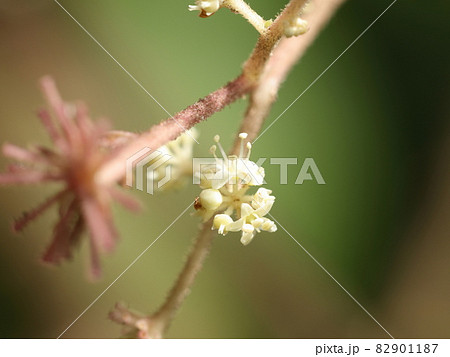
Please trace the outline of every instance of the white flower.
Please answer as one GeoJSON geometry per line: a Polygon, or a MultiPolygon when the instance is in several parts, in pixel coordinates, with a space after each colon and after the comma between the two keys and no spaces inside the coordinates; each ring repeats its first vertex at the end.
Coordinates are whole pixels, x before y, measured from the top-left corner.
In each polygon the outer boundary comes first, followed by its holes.
{"type": "Polygon", "coordinates": [[[251,152],[251,144],[247,143],[248,154],[244,157],[244,148],[243,141],[246,137],[246,133],[241,133],[241,150],[239,156],[227,156],[220,143],[220,138],[217,134],[214,138],[217,144],[212,146],[210,151],[215,157],[215,164],[205,165],[201,165],[201,171],[196,174],[200,176],[200,188],[208,188],[219,189],[225,186],[230,190],[238,190],[245,186],[258,186],[264,184],[264,169],[249,159],[251,152]],[[222,159],[216,156],[217,145],[222,155],[222,159]]]}
{"type": "Polygon", "coordinates": [[[148,174],[153,175],[152,179],[155,185],[159,182],[167,177],[169,180],[160,187],[154,187],[162,191],[180,186],[184,182],[184,178],[192,174],[192,168],[191,163],[193,152],[193,145],[199,133],[193,127],[188,133],[184,133],[174,140],[169,142],[155,151],[155,158],[148,164],[153,164],[160,160],[161,164],[148,174]],[[167,160],[162,159],[165,156],[167,160]]]}
{"type": "Polygon", "coordinates": [[[264,216],[269,212],[272,207],[275,200],[275,197],[270,195],[273,191],[263,188],[259,188],[258,190],[253,197],[253,199],[251,203],[252,206],[255,210],[256,214],[260,216],[264,216]]]}
{"type": "Polygon", "coordinates": [[[218,190],[214,189],[207,189],[202,191],[199,197],[200,197],[200,201],[203,207],[204,207],[209,210],[214,210],[218,208],[221,204],[223,201],[221,193],[218,190]]]}
{"type": "MultiPolygon", "coordinates": [[[[269,212],[261,211],[259,212],[247,203],[242,203],[240,210],[240,218],[234,222],[228,214],[217,214],[214,218],[212,229],[218,229],[219,234],[225,235],[229,232],[235,232],[242,231],[241,239],[241,243],[245,245],[249,244],[256,234],[261,231],[274,232],[277,230],[275,223],[261,214],[266,214],[269,212]]],[[[270,206],[273,204],[273,200],[270,206]]]]}
{"type": "Polygon", "coordinates": [[[308,22],[307,21],[300,18],[301,17],[296,17],[296,18],[286,23],[284,33],[286,37],[289,37],[301,35],[305,33],[309,30],[308,22]]]}
{"type": "Polygon", "coordinates": [[[264,182],[264,170],[249,159],[251,150],[251,144],[247,143],[248,154],[244,157],[244,141],[248,136],[244,133],[240,133],[241,147],[239,156],[227,156],[219,142],[220,138],[218,136],[214,138],[224,158],[217,158],[216,153],[217,148],[214,144],[210,151],[215,157],[216,163],[208,165],[201,166],[200,180],[200,187],[204,189],[196,200],[194,207],[205,222],[214,216],[212,229],[217,229],[219,234],[225,235],[229,232],[242,232],[241,241],[244,245],[249,244],[257,233],[262,231],[275,232],[277,228],[274,222],[264,216],[268,214],[274,203],[275,197],[271,195],[272,191],[261,187],[252,196],[246,193],[251,186],[261,186],[264,182]]]}
{"type": "Polygon", "coordinates": [[[197,0],[195,5],[189,5],[188,9],[190,10],[188,11],[200,11],[200,17],[208,17],[210,16],[218,10],[221,6],[223,2],[223,0],[211,0],[207,1],[197,0]]]}
{"type": "Polygon", "coordinates": [[[213,228],[218,230],[218,233],[224,235],[228,232],[227,227],[229,224],[233,223],[233,222],[232,218],[228,215],[224,214],[218,214],[214,216],[213,224],[213,228]]]}

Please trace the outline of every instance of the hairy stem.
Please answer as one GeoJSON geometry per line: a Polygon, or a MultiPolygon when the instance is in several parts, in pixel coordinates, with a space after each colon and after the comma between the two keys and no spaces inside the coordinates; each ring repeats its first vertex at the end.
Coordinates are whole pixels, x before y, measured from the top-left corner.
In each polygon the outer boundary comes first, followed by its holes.
{"type": "Polygon", "coordinates": [[[250,91],[251,87],[249,82],[242,76],[239,77],[212,93],[203,98],[172,117],[150,128],[150,130],[142,134],[117,152],[113,153],[110,160],[106,163],[98,173],[96,179],[102,183],[109,183],[118,181],[124,176],[125,170],[126,160],[137,152],[145,147],[149,147],[155,150],[177,137],[182,133],[200,122],[205,120],[212,115],[243,96],[250,91]]]}
{"type": "MultiPolygon", "coordinates": [[[[278,91],[281,85],[285,80],[289,72],[292,68],[304,54],[337,10],[346,0],[315,0],[311,11],[301,17],[309,22],[310,29],[306,34],[296,37],[282,39],[269,60],[257,86],[252,91],[248,108],[240,127],[240,132],[244,132],[248,133],[248,140],[252,141],[258,136],[265,119],[268,115],[272,106],[276,99],[278,91]]],[[[232,152],[236,154],[239,150],[241,140],[237,139],[234,143],[232,152]]]]}
{"type": "Polygon", "coordinates": [[[149,318],[153,326],[158,331],[152,331],[152,336],[163,336],[181,305],[189,293],[197,274],[201,269],[210,249],[213,238],[213,232],[211,229],[212,221],[204,222],[201,230],[192,247],[185,264],[181,272],[168,295],[163,305],[149,318]]]}
{"type": "Polygon", "coordinates": [[[156,149],[179,136],[180,134],[219,111],[251,91],[256,84],[272,51],[284,32],[285,21],[297,16],[307,0],[291,0],[274,22],[259,39],[250,57],[244,65],[243,72],[239,77],[168,119],[154,126],[111,156],[111,158],[97,174],[96,179],[99,183],[108,184],[120,180],[125,174],[125,167],[127,159],[145,147],[156,149]]]}
{"type": "Polygon", "coordinates": [[[242,15],[261,35],[266,31],[266,21],[250,7],[247,3],[242,0],[224,0],[222,6],[227,8],[242,15]]]}
{"type": "MultiPolygon", "coordinates": [[[[265,66],[275,46],[283,35],[285,22],[291,18],[298,16],[307,0],[291,0],[275,21],[261,36],[252,54],[245,64],[242,75],[233,81],[177,114],[173,117],[155,126],[122,149],[99,175],[97,179],[110,182],[122,178],[126,159],[147,145],[158,148],[170,140],[174,139],[185,130],[181,126],[188,129],[220,110],[245,94],[253,91],[250,107],[241,126],[241,132],[247,132],[254,138],[261,128],[263,120],[275,98],[280,84],[285,78],[289,70],[316,36],[319,30],[333,12],[330,7],[328,17],[321,13],[315,23],[319,28],[316,32],[312,32],[311,39],[300,41],[302,37],[288,41],[293,44],[285,48],[284,42],[277,48],[267,67],[265,66]],[[267,93],[271,94],[269,107],[264,107],[261,98],[269,97],[267,93]],[[299,41],[303,44],[298,43],[293,41],[299,41]],[[254,112],[259,114],[250,114],[254,112]]],[[[211,221],[204,224],[189,254],[186,262],[163,305],[152,315],[148,319],[150,337],[162,338],[178,310],[190,291],[196,276],[201,269],[210,249],[213,238],[211,228],[211,221]]],[[[329,2],[337,5],[345,0],[324,0],[320,2],[329,2]]],[[[230,153],[235,153],[237,148],[235,144],[230,153]]],[[[237,137],[236,142],[241,140],[237,137]]]]}
{"type": "Polygon", "coordinates": [[[256,83],[258,81],[261,74],[264,69],[265,65],[278,41],[280,40],[284,33],[286,22],[300,15],[301,10],[307,2],[309,0],[291,0],[269,28],[260,36],[254,49],[251,55],[244,65],[243,74],[245,76],[250,80],[256,83]]]}

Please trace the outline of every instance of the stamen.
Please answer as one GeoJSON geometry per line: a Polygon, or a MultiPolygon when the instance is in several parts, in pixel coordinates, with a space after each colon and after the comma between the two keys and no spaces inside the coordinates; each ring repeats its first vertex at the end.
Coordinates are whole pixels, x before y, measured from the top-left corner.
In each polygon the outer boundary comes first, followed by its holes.
{"type": "Polygon", "coordinates": [[[249,159],[251,154],[252,144],[249,142],[247,142],[247,146],[246,144],[248,150],[246,158],[249,159]]]}
{"type": "Polygon", "coordinates": [[[216,154],[217,147],[216,145],[212,145],[210,148],[210,150],[209,150],[212,155],[217,159],[218,159],[217,155],[216,154]]]}
{"type": "Polygon", "coordinates": [[[240,149],[239,158],[242,158],[244,154],[244,140],[247,138],[248,134],[246,133],[241,133],[240,132],[239,137],[241,140],[240,149]]]}
{"type": "Polygon", "coordinates": [[[220,143],[220,137],[219,135],[215,135],[214,138],[214,140],[217,144],[225,161],[227,161],[227,156],[221,144],[220,143]]]}
{"type": "Polygon", "coordinates": [[[201,10],[201,8],[199,6],[195,5],[188,5],[188,10],[191,11],[201,10]]]}

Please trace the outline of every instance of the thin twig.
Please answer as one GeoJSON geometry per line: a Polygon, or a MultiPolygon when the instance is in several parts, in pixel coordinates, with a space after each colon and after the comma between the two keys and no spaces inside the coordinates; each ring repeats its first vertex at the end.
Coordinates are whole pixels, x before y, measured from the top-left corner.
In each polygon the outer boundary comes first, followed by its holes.
{"type": "MultiPolygon", "coordinates": [[[[243,74],[235,80],[174,116],[179,123],[188,128],[203,120],[253,89],[258,80],[273,49],[283,35],[284,23],[291,16],[297,16],[307,0],[291,0],[284,10],[270,27],[260,38],[251,56],[244,66],[243,74]]],[[[190,291],[196,276],[201,269],[210,249],[213,237],[211,229],[211,221],[204,224],[189,254],[186,262],[181,272],[164,303],[154,314],[147,318],[150,337],[162,338],[178,310],[190,291]]],[[[266,113],[275,98],[279,86],[295,62],[316,36],[322,26],[331,15],[332,10],[327,18],[321,13],[323,18],[315,22],[320,28],[301,46],[305,46],[302,52],[300,44],[293,45],[286,60],[285,45],[278,47],[265,72],[257,89],[263,97],[268,93],[274,93],[273,98],[266,109],[259,101],[255,102],[254,94],[250,109],[257,103],[257,113],[266,113]],[[266,87],[269,82],[274,82],[267,90],[266,87]]],[[[121,177],[126,158],[141,149],[143,145],[150,144],[157,148],[180,134],[182,130],[170,120],[166,120],[143,135],[119,153],[120,160],[113,160],[110,166],[101,173],[100,180],[116,180],[121,177]]],[[[265,115],[257,115],[258,122],[254,123],[249,110],[243,121],[240,132],[250,132],[254,136],[259,132],[265,115]]],[[[345,0],[333,0],[332,3],[340,3],[345,0]]]]}
{"type": "Polygon", "coordinates": [[[119,180],[125,175],[125,163],[127,159],[145,147],[157,149],[177,137],[184,131],[203,121],[252,90],[252,87],[256,84],[260,74],[273,49],[283,34],[285,21],[291,16],[297,16],[307,0],[291,0],[274,22],[264,34],[260,36],[255,48],[244,66],[242,75],[170,118],[154,126],[111,156],[111,160],[103,166],[96,176],[96,180],[100,183],[108,184],[119,180]]]}
{"type": "Polygon", "coordinates": [[[291,0],[269,28],[260,36],[252,53],[244,65],[243,72],[244,76],[255,83],[258,81],[260,76],[263,71],[266,64],[271,55],[274,48],[277,44],[284,34],[285,24],[291,19],[299,16],[302,9],[304,7],[308,0],[291,0]]]}
{"type": "Polygon", "coordinates": [[[168,295],[163,305],[148,319],[151,321],[153,329],[157,329],[159,331],[152,331],[154,335],[158,336],[158,334],[162,337],[172,321],[176,313],[189,293],[197,274],[201,269],[206,258],[210,250],[213,237],[213,232],[211,229],[212,222],[209,221],[204,223],[192,247],[185,264],[181,272],[168,295]]]}
{"type": "Polygon", "coordinates": [[[221,6],[226,7],[235,12],[240,14],[262,35],[266,30],[266,24],[268,23],[245,2],[242,0],[225,0],[221,6]]]}
{"type": "MultiPolygon", "coordinates": [[[[240,132],[244,132],[248,133],[248,140],[253,141],[257,136],[260,131],[265,119],[269,113],[272,106],[277,97],[278,90],[292,68],[304,54],[336,11],[347,0],[315,0],[311,11],[303,15],[302,18],[308,21],[310,29],[306,34],[297,37],[287,38],[283,38],[273,52],[269,60],[257,86],[253,91],[250,98],[250,102],[243,120],[240,127],[240,132]]],[[[240,141],[238,138],[234,143],[233,150],[235,154],[239,151],[240,141]]]]}
{"type": "Polygon", "coordinates": [[[212,115],[243,96],[250,91],[251,87],[249,82],[242,76],[239,77],[180,112],[168,119],[150,128],[150,130],[144,133],[116,152],[112,154],[109,162],[105,164],[97,174],[96,178],[98,182],[109,183],[120,180],[125,175],[125,164],[127,159],[145,147],[149,147],[155,150],[177,137],[183,132],[183,128],[189,129],[198,123],[205,120],[212,115]]]}

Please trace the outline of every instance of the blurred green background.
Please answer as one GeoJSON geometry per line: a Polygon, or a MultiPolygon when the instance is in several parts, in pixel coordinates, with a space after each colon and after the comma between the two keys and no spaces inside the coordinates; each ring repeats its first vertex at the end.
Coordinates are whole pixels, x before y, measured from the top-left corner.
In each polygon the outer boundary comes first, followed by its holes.
{"type": "MultiPolygon", "coordinates": [[[[448,1],[423,2],[400,0],[255,144],[253,158],[268,157],[313,157],[327,184],[322,186],[312,182],[293,185],[300,167],[289,169],[289,185],[279,185],[279,167],[266,165],[266,178],[277,199],[272,212],[282,225],[397,338],[450,337],[450,189],[449,73],[450,63],[448,15],[450,8],[448,1]]],[[[259,234],[247,248],[241,245],[237,234],[217,238],[205,266],[167,336],[173,338],[373,338],[388,336],[280,228],[276,234],[259,234]]],[[[57,4],[49,0],[0,0],[0,142],[23,144],[49,142],[34,114],[43,104],[36,82],[45,73],[54,76],[65,99],[85,99],[94,117],[107,116],[119,130],[141,131],[166,118],[166,114],[105,54],[57,4]]],[[[241,17],[224,10],[205,20],[186,10],[190,1],[98,0],[61,0],[62,5],[173,114],[237,76],[258,35],[241,17]]],[[[184,190],[153,196],[135,193],[145,204],[145,213],[135,216],[116,207],[115,214],[122,238],[115,253],[103,259],[104,277],[94,284],[86,279],[88,252],[85,243],[72,262],[53,269],[42,265],[38,258],[48,243],[54,211],[34,223],[19,237],[9,232],[12,219],[44,199],[53,187],[17,187],[0,189],[0,337],[56,338],[189,203],[200,190],[189,184],[184,190]]],[[[182,265],[185,252],[196,233],[199,220],[186,214],[65,333],[66,338],[111,338],[120,336],[120,328],[106,318],[115,301],[124,301],[139,310],[149,312],[159,306],[182,265]]],[[[349,0],[293,71],[283,88],[267,122],[277,117],[392,1],[349,0]]],[[[201,136],[195,148],[197,156],[206,156],[214,134],[220,133],[224,146],[229,148],[246,106],[244,99],[199,125],[201,136]]],[[[254,1],[250,4],[266,18],[273,18],[286,1],[254,1]]]]}

